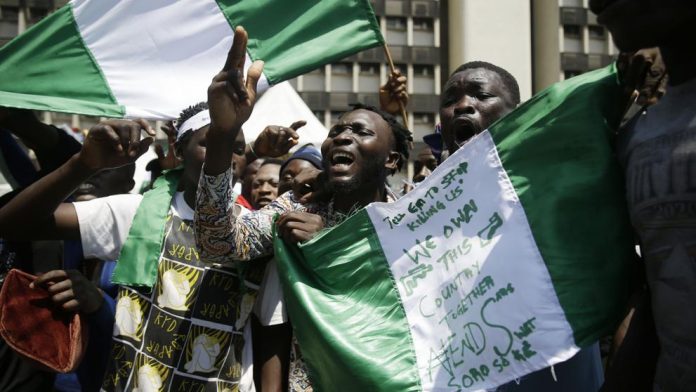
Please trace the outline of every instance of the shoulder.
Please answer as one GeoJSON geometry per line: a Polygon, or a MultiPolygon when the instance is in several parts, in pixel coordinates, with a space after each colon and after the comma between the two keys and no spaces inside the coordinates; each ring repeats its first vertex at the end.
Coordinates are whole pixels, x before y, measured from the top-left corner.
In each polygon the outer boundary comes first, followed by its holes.
{"type": "Polygon", "coordinates": [[[134,213],[137,209],[142,201],[144,195],[136,194],[120,194],[91,200],[82,202],[77,202],[73,203],[78,214],[94,212],[99,211],[107,211],[122,212],[126,213],[131,211],[134,213]]]}

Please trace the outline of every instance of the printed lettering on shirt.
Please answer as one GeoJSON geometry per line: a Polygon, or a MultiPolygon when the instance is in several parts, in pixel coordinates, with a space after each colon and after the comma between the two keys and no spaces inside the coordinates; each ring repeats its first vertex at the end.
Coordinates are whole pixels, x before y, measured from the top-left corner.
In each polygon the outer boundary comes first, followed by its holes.
{"type": "Polygon", "coordinates": [[[257,290],[242,281],[239,266],[215,268],[198,260],[190,221],[184,221],[176,217],[168,220],[164,243],[159,260],[156,284],[151,288],[135,288],[123,286],[119,288],[114,336],[113,350],[103,388],[106,392],[129,391],[237,391],[241,372],[241,355],[244,344],[243,335],[232,330],[242,328],[252,309],[257,290]]]}
{"type": "Polygon", "coordinates": [[[185,344],[185,340],[191,324],[189,320],[174,315],[161,310],[157,306],[153,306],[151,314],[149,316],[149,320],[142,350],[159,361],[169,366],[176,366],[181,353],[185,344]]]}
{"type": "Polygon", "coordinates": [[[182,220],[178,217],[174,217],[171,223],[171,227],[165,241],[163,256],[166,258],[184,263],[202,267],[204,263],[201,263],[198,251],[195,245],[193,230],[191,221],[182,220]]]}
{"type": "Polygon", "coordinates": [[[233,334],[228,352],[226,356],[220,372],[219,373],[219,379],[234,383],[238,383],[241,376],[241,371],[242,355],[244,344],[244,339],[242,334],[233,334]]]}
{"type": "Polygon", "coordinates": [[[116,341],[114,341],[112,345],[108,370],[106,371],[103,382],[102,389],[107,392],[124,391],[135,363],[136,351],[129,345],[116,341]]]}
{"type": "Polygon", "coordinates": [[[194,318],[211,322],[233,326],[237,316],[237,310],[242,299],[242,282],[236,274],[224,272],[219,270],[210,269],[206,271],[199,289],[199,294],[192,316],[194,318]]]}

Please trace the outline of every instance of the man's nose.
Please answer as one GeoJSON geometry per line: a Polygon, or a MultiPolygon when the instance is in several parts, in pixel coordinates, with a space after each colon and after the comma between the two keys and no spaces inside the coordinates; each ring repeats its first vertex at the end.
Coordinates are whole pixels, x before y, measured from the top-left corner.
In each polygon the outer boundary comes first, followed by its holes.
{"type": "Polygon", "coordinates": [[[351,130],[349,129],[345,129],[342,131],[337,135],[333,138],[334,143],[341,145],[344,145],[349,144],[353,142],[353,138],[351,135],[351,130]]]}
{"type": "Polygon", "coordinates": [[[275,189],[270,183],[264,183],[260,186],[259,191],[260,193],[269,194],[267,193],[272,193],[275,189]]]}
{"type": "Polygon", "coordinates": [[[474,105],[474,99],[468,95],[464,95],[456,104],[454,110],[455,115],[460,115],[464,114],[471,115],[476,112],[474,105]]]}
{"type": "Polygon", "coordinates": [[[422,181],[428,176],[432,173],[431,170],[424,166],[418,172],[414,174],[413,179],[414,182],[420,182],[422,181]]]}

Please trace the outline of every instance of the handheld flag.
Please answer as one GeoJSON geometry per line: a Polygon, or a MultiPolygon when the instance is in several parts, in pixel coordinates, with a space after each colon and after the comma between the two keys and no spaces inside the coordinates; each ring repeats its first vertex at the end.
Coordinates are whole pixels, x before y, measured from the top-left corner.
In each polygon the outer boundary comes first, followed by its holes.
{"type": "Polygon", "coordinates": [[[298,247],[275,240],[275,250],[291,319],[314,386],[317,390],[396,391],[476,390],[490,388],[572,357],[582,347],[590,345],[616,326],[628,296],[627,278],[634,247],[625,204],[621,172],[610,147],[612,127],[619,123],[621,90],[613,67],[572,78],[540,93],[463,146],[411,192],[395,203],[373,203],[337,226],[298,247]]]}
{"type": "Polygon", "coordinates": [[[211,79],[220,69],[232,43],[234,27],[242,25],[249,34],[247,69],[253,60],[265,60],[264,77],[258,82],[260,90],[362,50],[382,44],[384,40],[368,0],[297,0],[289,1],[267,0],[74,0],[0,48],[0,106],[65,112],[97,116],[160,119],[175,119],[181,110],[193,103],[207,100],[206,91],[211,79]]]}

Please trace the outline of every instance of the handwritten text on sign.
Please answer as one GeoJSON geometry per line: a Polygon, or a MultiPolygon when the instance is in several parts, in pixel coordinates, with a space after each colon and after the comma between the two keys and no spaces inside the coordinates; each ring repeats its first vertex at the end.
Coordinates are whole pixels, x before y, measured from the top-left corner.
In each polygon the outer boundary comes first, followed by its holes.
{"type": "Polygon", "coordinates": [[[574,349],[571,332],[553,291],[548,273],[535,244],[522,207],[501,165],[489,134],[484,132],[453,155],[413,191],[395,203],[372,205],[368,211],[377,231],[406,311],[413,338],[419,373],[424,390],[453,389],[471,390],[496,386],[571,355],[574,349]]]}

